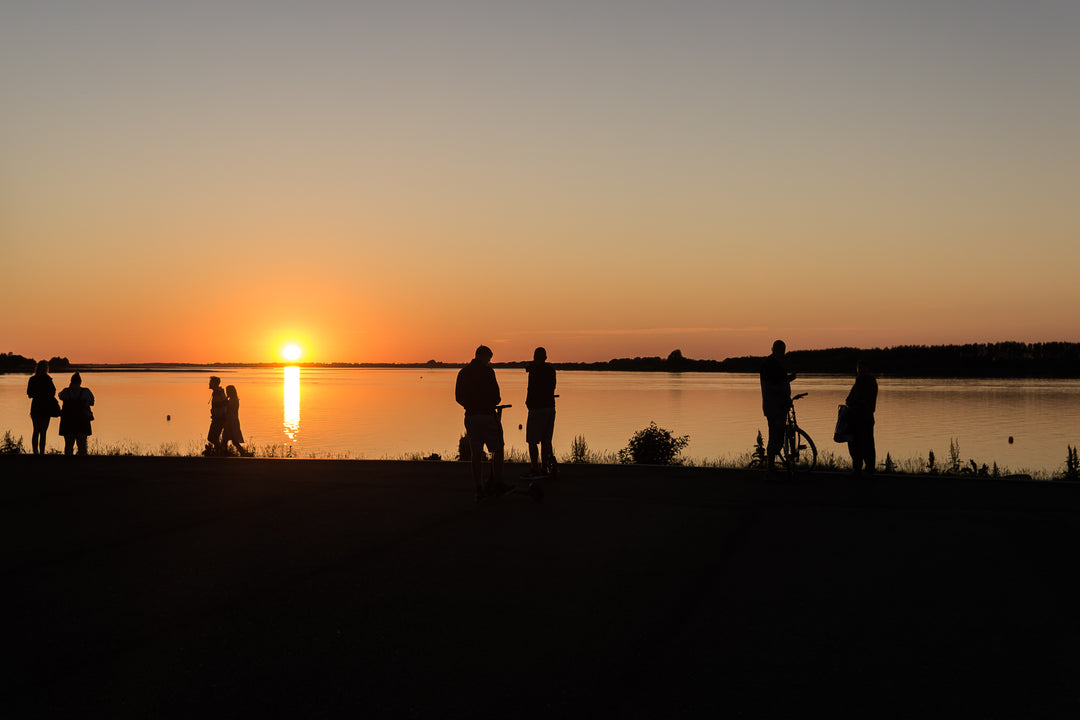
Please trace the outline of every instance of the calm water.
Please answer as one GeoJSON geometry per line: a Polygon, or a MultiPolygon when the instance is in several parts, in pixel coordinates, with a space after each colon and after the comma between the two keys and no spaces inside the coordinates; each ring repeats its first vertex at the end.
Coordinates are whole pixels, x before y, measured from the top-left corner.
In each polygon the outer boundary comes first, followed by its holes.
{"type": "MultiPolygon", "coordinates": [[[[398,457],[415,452],[453,457],[462,428],[462,412],[452,399],[456,370],[276,369],[215,370],[225,384],[237,385],[241,402],[241,423],[249,445],[291,447],[298,456],[398,457]]],[[[957,438],[963,457],[1016,470],[1058,471],[1064,463],[1067,445],[1080,442],[1080,380],[880,380],[877,437],[880,462],[888,451],[897,459],[924,457],[932,448],[940,464],[947,460],[950,438],[957,438]]],[[[765,430],[757,375],[560,372],[555,452],[567,454],[574,435],[584,435],[591,450],[618,451],[632,434],[652,421],[691,439],[685,454],[698,460],[736,457],[751,450],[758,429],[765,430]]],[[[96,396],[93,444],[137,446],[140,450],[157,454],[165,447],[182,453],[201,450],[209,419],[208,371],[83,373],[83,382],[96,396]]],[[[836,410],[851,386],[851,377],[807,376],[793,383],[794,391],[810,393],[797,404],[800,420],[821,449],[846,455],[846,447],[830,441],[836,410]]],[[[25,375],[0,375],[0,432],[10,429],[28,448],[31,429],[25,375]]],[[[513,404],[504,417],[508,446],[524,451],[525,396],[527,377],[523,370],[497,370],[504,401],[513,404]]],[[[54,419],[48,438],[50,448],[62,447],[54,419]]],[[[67,384],[67,375],[54,375],[58,389],[67,384]]]]}

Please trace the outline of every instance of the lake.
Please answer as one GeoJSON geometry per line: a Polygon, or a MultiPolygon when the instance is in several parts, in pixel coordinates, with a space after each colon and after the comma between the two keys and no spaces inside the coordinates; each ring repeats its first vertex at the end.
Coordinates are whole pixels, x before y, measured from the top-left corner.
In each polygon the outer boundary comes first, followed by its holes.
{"type": "MultiPolygon", "coordinates": [[[[463,432],[462,410],[454,401],[455,369],[383,369],[241,368],[150,372],[84,372],[82,382],[96,394],[91,450],[122,447],[150,454],[199,452],[209,423],[208,376],[216,374],[239,389],[241,423],[249,446],[307,457],[394,458],[435,453],[446,459],[455,457],[458,439],[463,432]]],[[[1019,471],[1057,472],[1063,467],[1067,446],[1080,442],[1080,380],[978,380],[881,378],[876,431],[879,464],[888,452],[899,462],[923,458],[933,449],[940,467],[948,460],[950,439],[957,440],[962,458],[1019,471]]],[[[625,447],[632,434],[652,422],[691,439],[684,455],[698,461],[732,460],[751,451],[758,431],[766,433],[757,374],[683,373],[559,372],[555,448],[558,456],[568,454],[573,437],[583,435],[591,451],[615,451],[625,447]]],[[[852,385],[850,376],[802,376],[793,383],[793,393],[810,393],[797,404],[800,422],[822,450],[846,457],[846,446],[831,442],[836,410],[852,385]]],[[[9,430],[29,448],[31,426],[25,389],[28,375],[0,375],[0,431],[9,430]]],[[[526,373],[520,369],[498,369],[497,375],[507,409],[504,419],[508,447],[524,452],[526,373]]],[[[48,434],[48,448],[63,448],[55,419],[48,434]]],[[[67,374],[53,374],[58,390],[68,383],[67,374]]]]}

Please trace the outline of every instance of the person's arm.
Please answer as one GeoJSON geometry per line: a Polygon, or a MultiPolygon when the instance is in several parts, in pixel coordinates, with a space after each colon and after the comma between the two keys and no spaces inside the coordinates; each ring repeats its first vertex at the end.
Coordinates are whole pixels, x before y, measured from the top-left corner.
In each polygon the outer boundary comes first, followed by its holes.
{"type": "Polygon", "coordinates": [[[88,406],[93,406],[95,402],[94,394],[88,388],[84,388],[85,397],[88,406]]]}
{"type": "Polygon", "coordinates": [[[455,390],[455,399],[457,403],[463,407],[466,407],[466,392],[462,372],[459,371],[456,381],[455,390]]]}

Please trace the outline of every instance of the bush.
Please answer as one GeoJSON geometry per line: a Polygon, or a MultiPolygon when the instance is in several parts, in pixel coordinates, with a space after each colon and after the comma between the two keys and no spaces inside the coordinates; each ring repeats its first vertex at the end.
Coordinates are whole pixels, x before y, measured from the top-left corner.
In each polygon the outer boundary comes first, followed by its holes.
{"type": "Polygon", "coordinates": [[[689,443],[689,436],[673,436],[669,430],[659,427],[652,421],[649,426],[637,432],[629,441],[629,445],[618,453],[619,462],[625,464],[654,464],[661,465],[682,464],[682,460],[678,456],[689,443]]]}
{"type": "Polygon", "coordinates": [[[1080,457],[1076,448],[1072,446],[1067,446],[1066,470],[1062,479],[1074,481],[1080,481],[1080,457]]]}
{"type": "MultiPolygon", "coordinates": [[[[463,434],[459,439],[458,444],[457,460],[468,462],[472,460],[471,446],[467,434],[463,434]]],[[[481,460],[487,462],[487,453],[483,451],[481,453],[481,460]]]]}
{"type": "Polygon", "coordinates": [[[4,438],[0,442],[0,454],[22,454],[25,452],[23,446],[23,439],[21,435],[17,440],[12,435],[10,430],[5,431],[4,438]]]}
{"type": "Polygon", "coordinates": [[[587,463],[589,460],[589,449],[584,435],[578,435],[573,438],[571,446],[570,457],[569,462],[579,464],[587,463]]]}
{"type": "Polygon", "coordinates": [[[762,434],[760,430],[758,430],[755,443],[754,448],[750,456],[749,469],[765,469],[767,460],[766,450],[762,434]]]}
{"type": "Polygon", "coordinates": [[[949,462],[947,470],[948,474],[959,474],[961,470],[961,458],[958,440],[950,438],[949,458],[949,462]]]}

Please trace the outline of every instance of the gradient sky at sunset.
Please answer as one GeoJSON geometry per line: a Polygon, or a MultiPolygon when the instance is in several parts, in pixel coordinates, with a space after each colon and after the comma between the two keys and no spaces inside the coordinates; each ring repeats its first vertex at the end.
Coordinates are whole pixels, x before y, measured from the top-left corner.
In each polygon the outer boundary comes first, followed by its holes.
{"type": "Polygon", "coordinates": [[[493,346],[497,360],[524,359],[541,343],[555,362],[666,354],[676,347],[695,359],[766,353],[775,336],[793,348],[1080,339],[1080,4],[1074,0],[757,0],[516,2],[511,0],[358,2],[8,0],[0,6],[0,286],[6,309],[0,321],[0,350],[84,362],[165,361],[275,361],[286,342],[298,343],[312,362],[466,360],[480,341],[493,346]]]}

